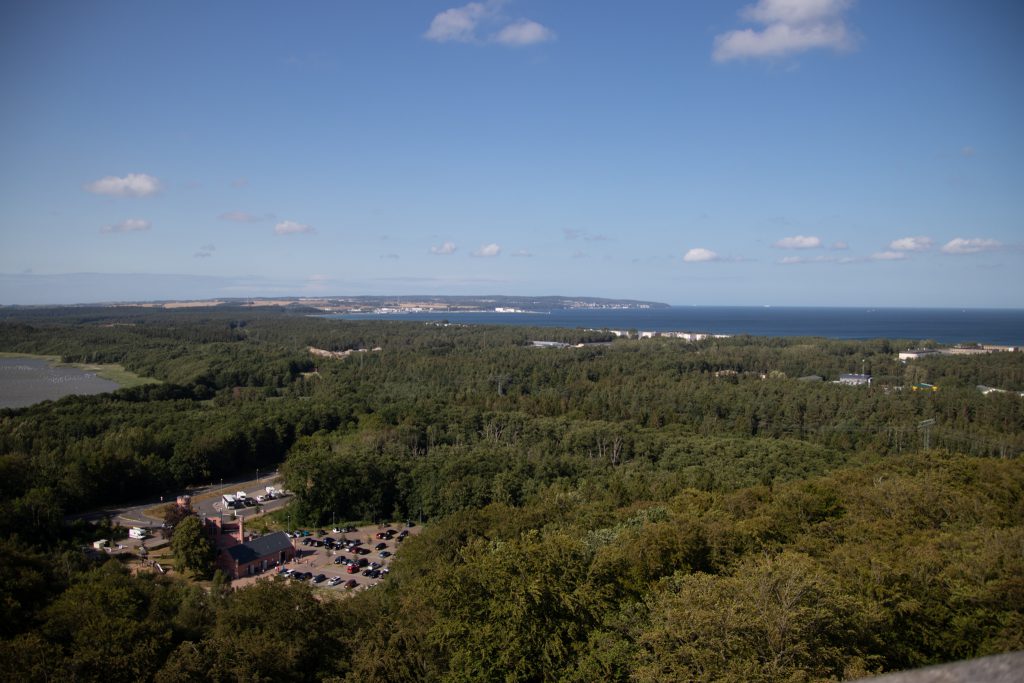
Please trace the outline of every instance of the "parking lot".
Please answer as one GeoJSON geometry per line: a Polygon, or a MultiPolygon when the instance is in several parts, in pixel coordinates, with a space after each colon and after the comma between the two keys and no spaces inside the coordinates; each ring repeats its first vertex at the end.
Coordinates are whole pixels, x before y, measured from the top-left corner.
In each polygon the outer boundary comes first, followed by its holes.
{"type": "Polygon", "coordinates": [[[408,538],[418,534],[421,529],[419,525],[394,524],[338,528],[330,530],[298,530],[291,541],[296,550],[295,559],[258,577],[248,577],[234,581],[233,586],[241,587],[261,578],[282,574],[292,581],[304,581],[322,589],[344,593],[361,591],[386,580],[393,559],[408,538]],[[322,581],[314,581],[319,575],[324,577],[322,581]]]}

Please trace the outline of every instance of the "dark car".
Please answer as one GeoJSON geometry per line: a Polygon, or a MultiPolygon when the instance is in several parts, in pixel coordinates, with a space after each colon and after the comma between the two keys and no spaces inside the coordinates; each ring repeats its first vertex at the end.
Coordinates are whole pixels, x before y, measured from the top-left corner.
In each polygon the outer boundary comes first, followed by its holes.
{"type": "Polygon", "coordinates": [[[352,589],[358,586],[358,582],[354,579],[350,579],[343,585],[347,589],[352,589]]]}
{"type": "Polygon", "coordinates": [[[382,558],[386,558],[392,555],[392,553],[386,550],[379,552],[379,556],[382,558]]]}
{"type": "Polygon", "coordinates": [[[370,553],[370,549],[361,547],[357,547],[352,551],[360,555],[366,555],[370,553]]]}
{"type": "Polygon", "coordinates": [[[376,550],[382,550],[386,548],[387,548],[387,544],[382,542],[378,543],[375,547],[376,550]]]}
{"type": "Polygon", "coordinates": [[[326,580],[326,575],[322,574],[318,574],[313,580],[314,583],[320,583],[326,580]]]}
{"type": "Polygon", "coordinates": [[[370,564],[368,560],[365,558],[359,558],[358,560],[354,561],[355,564],[360,567],[365,567],[369,564],[370,564]]]}
{"type": "Polygon", "coordinates": [[[367,576],[367,577],[371,576],[371,575],[374,570],[367,568],[362,573],[363,576],[367,576]]]}
{"type": "Polygon", "coordinates": [[[345,558],[339,556],[334,558],[334,564],[344,564],[345,562],[345,558]]]}

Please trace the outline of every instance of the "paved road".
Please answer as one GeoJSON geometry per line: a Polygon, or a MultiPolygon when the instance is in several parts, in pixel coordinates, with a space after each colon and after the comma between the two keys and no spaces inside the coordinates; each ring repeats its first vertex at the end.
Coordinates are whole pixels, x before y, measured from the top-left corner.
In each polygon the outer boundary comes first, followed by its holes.
{"type": "MultiPolygon", "coordinates": [[[[267,476],[238,480],[196,488],[186,492],[193,497],[195,511],[202,515],[213,516],[221,513],[221,495],[225,493],[232,494],[240,490],[244,490],[254,497],[269,485],[277,485],[281,479],[276,472],[267,476]]],[[[147,527],[160,526],[163,522],[163,516],[147,514],[147,510],[175,500],[174,496],[165,496],[124,506],[107,508],[73,516],[67,519],[84,519],[93,520],[108,516],[116,523],[126,527],[139,526],[147,527]]],[[[287,505],[291,497],[269,501],[261,507],[263,512],[273,511],[287,505]]],[[[257,514],[257,507],[237,510],[238,515],[248,517],[257,514]]]]}

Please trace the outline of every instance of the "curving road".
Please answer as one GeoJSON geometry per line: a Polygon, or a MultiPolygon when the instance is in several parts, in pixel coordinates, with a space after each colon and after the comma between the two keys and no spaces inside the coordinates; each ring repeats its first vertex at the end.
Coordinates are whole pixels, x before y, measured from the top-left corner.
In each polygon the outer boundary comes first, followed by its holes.
{"type": "MultiPolygon", "coordinates": [[[[192,497],[194,510],[200,515],[211,516],[218,515],[222,513],[248,517],[278,509],[287,505],[291,497],[273,500],[259,506],[227,511],[222,510],[221,496],[243,490],[253,497],[262,493],[268,485],[279,485],[280,477],[276,471],[266,476],[245,478],[193,489],[186,491],[192,497]]],[[[154,508],[175,501],[175,496],[163,496],[157,498],[138,502],[123,506],[106,508],[68,517],[68,520],[81,519],[94,520],[109,516],[113,522],[126,527],[160,527],[163,522],[162,514],[155,513],[154,508]]]]}

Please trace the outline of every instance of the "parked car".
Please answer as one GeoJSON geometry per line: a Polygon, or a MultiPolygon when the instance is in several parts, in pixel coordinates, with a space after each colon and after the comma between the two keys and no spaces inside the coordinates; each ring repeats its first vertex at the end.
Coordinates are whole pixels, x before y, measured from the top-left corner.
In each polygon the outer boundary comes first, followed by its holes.
{"type": "Polygon", "coordinates": [[[356,588],[359,584],[358,583],[355,579],[350,579],[343,585],[347,589],[352,589],[356,588]]]}
{"type": "Polygon", "coordinates": [[[318,574],[317,576],[313,578],[313,582],[316,583],[321,583],[326,580],[326,575],[322,574],[318,574]]]}
{"type": "Polygon", "coordinates": [[[332,578],[328,581],[328,585],[333,587],[341,583],[342,579],[340,576],[336,576],[332,578]]]}
{"type": "Polygon", "coordinates": [[[387,544],[382,542],[376,545],[375,548],[377,551],[387,548],[387,544]]]}
{"type": "Polygon", "coordinates": [[[360,558],[357,560],[353,560],[353,564],[354,564],[359,567],[365,567],[369,564],[370,564],[368,560],[365,558],[360,558]]]}
{"type": "Polygon", "coordinates": [[[379,557],[384,558],[391,557],[392,553],[386,550],[379,552],[379,557]]]}
{"type": "Polygon", "coordinates": [[[364,570],[363,569],[362,575],[365,576],[369,577],[374,570],[368,568],[364,570]]]}
{"type": "Polygon", "coordinates": [[[340,556],[334,558],[334,564],[338,564],[339,565],[343,564],[347,564],[347,559],[340,556]]]}
{"type": "Polygon", "coordinates": [[[358,565],[351,564],[346,568],[346,572],[349,574],[357,574],[360,570],[358,565]]]}

